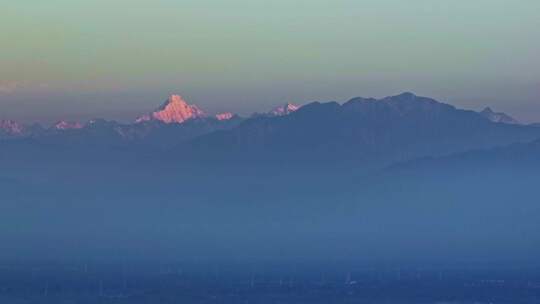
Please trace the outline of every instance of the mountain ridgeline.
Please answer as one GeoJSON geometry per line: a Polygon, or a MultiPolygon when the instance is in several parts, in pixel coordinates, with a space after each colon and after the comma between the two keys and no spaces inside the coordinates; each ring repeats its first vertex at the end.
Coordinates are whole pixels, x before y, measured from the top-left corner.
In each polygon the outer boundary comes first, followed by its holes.
{"type": "Polygon", "coordinates": [[[335,102],[322,103],[316,102],[305,105],[290,115],[275,117],[259,117],[245,121],[235,128],[198,137],[186,143],[178,150],[192,148],[201,153],[218,150],[222,153],[229,152],[240,157],[272,157],[278,155],[284,157],[293,157],[301,159],[335,157],[335,159],[400,161],[427,156],[439,156],[476,149],[489,148],[519,142],[525,142],[537,139],[540,135],[538,127],[493,122],[480,113],[457,109],[452,106],[428,98],[415,96],[411,92],[378,100],[374,99],[355,98],[341,105],[335,102]]]}
{"type": "Polygon", "coordinates": [[[504,113],[496,113],[488,108],[480,112],[462,110],[426,97],[419,97],[409,92],[377,100],[372,98],[354,98],[342,104],[334,102],[313,102],[300,107],[288,103],[263,114],[255,114],[246,119],[228,112],[209,116],[195,105],[189,105],[179,95],[173,95],[160,107],[153,112],[140,116],[134,123],[125,124],[99,119],[91,120],[85,124],[62,121],[47,129],[37,125],[31,127],[20,125],[12,121],[1,121],[3,144],[17,151],[18,142],[25,149],[31,148],[32,144],[53,148],[59,151],[63,149],[76,150],[83,154],[89,150],[121,150],[127,153],[152,150],[168,151],[172,155],[182,153],[184,161],[191,158],[204,159],[267,160],[271,159],[306,160],[322,160],[327,159],[354,161],[378,161],[388,163],[429,156],[439,156],[471,150],[489,148],[520,142],[527,142],[540,138],[540,127],[522,125],[504,113]]]}
{"type": "Polygon", "coordinates": [[[230,113],[210,114],[174,95],[160,107],[129,124],[98,119],[82,124],[72,122],[58,123],[49,128],[20,125],[12,121],[3,121],[0,146],[0,205],[3,209],[0,236],[11,245],[0,253],[0,258],[34,257],[53,259],[67,257],[81,259],[108,258],[173,260],[182,258],[235,259],[338,259],[372,261],[428,261],[448,263],[464,261],[483,261],[538,262],[540,219],[536,186],[540,181],[540,126],[519,124],[491,111],[478,112],[463,110],[428,98],[406,93],[381,99],[355,98],[342,104],[335,102],[314,102],[298,107],[286,104],[268,112],[244,118],[230,113]]]}

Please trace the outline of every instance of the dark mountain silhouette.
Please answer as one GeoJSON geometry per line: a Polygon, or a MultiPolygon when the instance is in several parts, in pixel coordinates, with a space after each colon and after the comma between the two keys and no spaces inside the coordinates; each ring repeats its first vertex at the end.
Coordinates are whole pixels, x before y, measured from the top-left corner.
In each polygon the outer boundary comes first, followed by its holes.
{"type": "Polygon", "coordinates": [[[528,171],[535,174],[540,168],[540,139],[535,141],[524,143],[516,143],[494,148],[488,149],[473,150],[440,157],[426,157],[393,164],[385,169],[386,175],[412,174],[415,175],[442,175],[454,172],[476,172],[481,171],[496,172],[500,175],[505,176],[510,180],[515,176],[513,173],[528,171]]]}
{"type": "Polygon", "coordinates": [[[335,102],[320,103],[316,102],[305,105],[290,115],[278,117],[257,117],[246,120],[234,129],[209,134],[194,139],[178,149],[192,149],[199,155],[209,152],[229,153],[232,157],[271,157],[280,155],[305,159],[330,157],[344,159],[368,160],[379,159],[396,161],[425,156],[438,156],[475,149],[499,146],[517,142],[531,141],[540,137],[540,129],[534,127],[495,123],[476,112],[457,109],[450,105],[438,102],[429,98],[417,96],[411,93],[405,93],[385,98],[379,100],[371,98],[355,98],[341,105],[335,102]]]}
{"type": "MultiPolygon", "coordinates": [[[[341,105],[336,102],[314,102],[301,107],[280,107],[291,111],[282,111],[282,115],[260,115],[247,119],[234,115],[219,117],[201,115],[188,115],[182,111],[195,109],[182,100],[170,98],[159,116],[177,119],[165,122],[157,119],[141,120],[130,125],[96,118],[83,125],[72,123],[59,123],[49,129],[22,127],[14,122],[4,123],[11,135],[4,137],[4,141],[11,141],[7,150],[15,154],[25,154],[16,151],[31,149],[34,144],[37,150],[45,146],[53,148],[59,158],[66,152],[72,157],[78,154],[91,154],[97,150],[105,152],[111,149],[135,154],[141,151],[169,151],[173,158],[181,153],[183,161],[198,159],[214,159],[248,161],[254,160],[321,161],[331,163],[355,161],[380,165],[428,156],[437,156],[530,141],[540,138],[540,127],[493,122],[480,113],[458,109],[430,98],[416,96],[410,92],[381,99],[355,97],[341,105]]],[[[154,158],[164,157],[161,153],[155,153],[154,158]]]]}

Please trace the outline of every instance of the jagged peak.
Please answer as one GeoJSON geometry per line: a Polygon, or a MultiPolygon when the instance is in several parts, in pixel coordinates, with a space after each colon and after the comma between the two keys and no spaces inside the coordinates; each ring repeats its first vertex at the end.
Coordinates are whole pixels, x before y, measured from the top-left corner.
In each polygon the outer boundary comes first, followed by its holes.
{"type": "Polygon", "coordinates": [[[520,124],[520,122],[509,115],[505,113],[501,112],[496,112],[493,110],[488,106],[489,107],[486,107],[481,111],[479,113],[490,121],[498,123],[515,124],[520,124]]]}
{"type": "Polygon", "coordinates": [[[482,113],[496,113],[488,106],[484,108],[481,112],[482,113]]]}
{"type": "Polygon", "coordinates": [[[284,104],[276,107],[269,112],[270,115],[277,116],[282,116],[287,115],[298,110],[301,106],[299,106],[288,102],[284,104]]]}
{"type": "Polygon", "coordinates": [[[215,118],[220,121],[227,120],[233,119],[232,118],[236,115],[230,112],[223,112],[225,113],[220,113],[215,115],[215,118]]]}
{"type": "Polygon", "coordinates": [[[13,120],[6,119],[4,120],[0,120],[0,129],[11,134],[20,134],[24,132],[24,127],[20,124],[17,122],[13,120]]]}
{"type": "Polygon", "coordinates": [[[15,126],[19,125],[16,121],[9,119],[3,119],[1,120],[0,121],[0,126],[4,127],[4,126],[8,127],[6,126],[15,126]]]}
{"type": "Polygon", "coordinates": [[[182,123],[187,120],[195,118],[206,117],[205,113],[199,108],[195,105],[191,105],[186,102],[180,95],[173,94],[157,109],[153,112],[149,114],[144,115],[136,119],[136,122],[142,122],[152,120],[157,120],[166,123],[182,123]]]}
{"type": "Polygon", "coordinates": [[[65,130],[76,129],[80,129],[84,126],[80,123],[78,122],[66,121],[62,120],[57,122],[56,122],[53,127],[57,130],[65,130]]]}
{"type": "Polygon", "coordinates": [[[175,104],[188,105],[186,101],[184,100],[182,96],[175,94],[171,94],[164,103],[158,108],[155,110],[161,110],[165,109],[168,105],[175,104]]]}

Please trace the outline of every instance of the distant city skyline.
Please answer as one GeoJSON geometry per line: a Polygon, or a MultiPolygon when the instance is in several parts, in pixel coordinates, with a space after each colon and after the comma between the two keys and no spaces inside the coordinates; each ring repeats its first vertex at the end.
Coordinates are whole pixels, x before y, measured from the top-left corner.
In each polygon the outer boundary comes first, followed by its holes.
{"type": "Polygon", "coordinates": [[[540,1],[526,0],[516,3],[503,0],[449,1],[348,0],[272,1],[234,0],[225,2],[216,0],[154,1],[74,1],[58,0],[53,3],[40,1],[12,1],[4,5],[0,14],[2,53],[0,57],[0,119],[48,123],[63,119],[83,121],[97,117],[132,122],[139,114],[151,111],[171,94],[177,94],[212,113],[229,111],[245,115],[287,102],[303,104],[313,101],[345,101],[355,96],[382,97],[409,91],[463,108],[478,111],[487,106],[509,114],[524,122],[540,122],[540,41],[534,38],[540,34],[540,1]]]}

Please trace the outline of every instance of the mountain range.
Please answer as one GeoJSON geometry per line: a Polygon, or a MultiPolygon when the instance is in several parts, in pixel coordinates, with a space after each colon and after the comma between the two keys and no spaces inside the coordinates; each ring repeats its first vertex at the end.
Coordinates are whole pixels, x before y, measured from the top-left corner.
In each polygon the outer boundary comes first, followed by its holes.
{"type": "MultiPolygon", "coordinates": [[[[30,139],[40,141],[60,143],[69,143],[90,141],[94,144],[100,144],[99,140],[103,140],[102,144],[124,144],[128,143],[147,144],[151,146],[166,146],[178,143],[178,142],[215,131],[234,127],[246,118],[230,112],[219,113],[215,115],[209,115],[197,106],[187,103],[180,95],[171,95],[162,105],[151,112],[137,117],[133,123],[122,123],[100,119],[93,119],[85,123],[66,120],[59,121],[48,127],[44,127],[38,124],[29,125],[21,124],[12,120],[0,120],[0,140],[19,139],[30,139]]],[[[290,114],[300,107],[287,102],[286,104],[278,106],[263,114],[253,113],[253,117],[259,116],[272,117],[290,114]]]]}
{"type": "Polygon", "coordinates": [[[4,217],[0,237],[11,242],[4,251],[16,257],[35,254],[35,248],[41,248],[52,256],[77,256],[90,251],[99,256],[128,256],[138,251],[160,259],[164,257],[287,257],[293,259],[299,256],[344,257],[387,261],[411,258],[427,260],[435,257],[438,261],[501,260],[509,258],[537,262],[540,224],[536,185],[540,182],[540,126],[506,123],[480,112],[464,110],[429,98],[405,93],[383,98],[354,98],[342,104],[335,102],[312,102],[297,108],[287,103],[267,112],[248,117],[211,115],[177,97],[171,97],[160,107],[143,115],[144,119],[125,124],[96,118],[81,125],[69,121],[49,127],[23,126],[11,121],[2,122],[4,138],[0,143],[0,199],[4,217]]]}
{"type": "Polygon", "coordinates": [[[97,149],[121,148],[125,150],[158,149],[179,153],[191,158],[266,159],[270,158],[298,160],[331,159],[393,162],[429,156],[440,156],[477,149],[483,149],[540,139],[540,128],[534,125],[523,125],[504,113],[497,113],[488,108],[478,112],[459,109],[447,104],[411,93],[403,93],[379,99],[356,97],[342,104],[335,102],[312,102],[300,107],[289,103],[281,105],[263,114],[256,113],[246,118],[229,112],[209,115],[197,106],[187,103],[180,95],[172,95],[158,108],[137,118],[133,123],[121,123],[99,119],[90,120],[84,124],[70,121],[61,121],[48,128],[37,125],[22,125],[10,120],[0,120],[0,139],[12,146],[33,144],[68,148],[97,149]]]}
{"type": "Polygon", "coordinates": [[[195,150],[197,155],[202,155],[206,152],[219,150],[221,154],[227,153],[241,157],[274,157],[279,154],[286,158],[311,159],[333,159],[398,161],[427,156],[439,156],[476,149],[481,149],[534,140],[540,137],[539,128],[531,126],[494,122],[481,113],[458,109],[430,98],[420,97],[409,92],[381,99],[365,98],[354,98],[342,104],[335,102],[314,102],[306,105],[289,115],[274,117],[257,117],[246,120],[234,128],[197,137],[177,148],[184,151],[195,150]]]}

